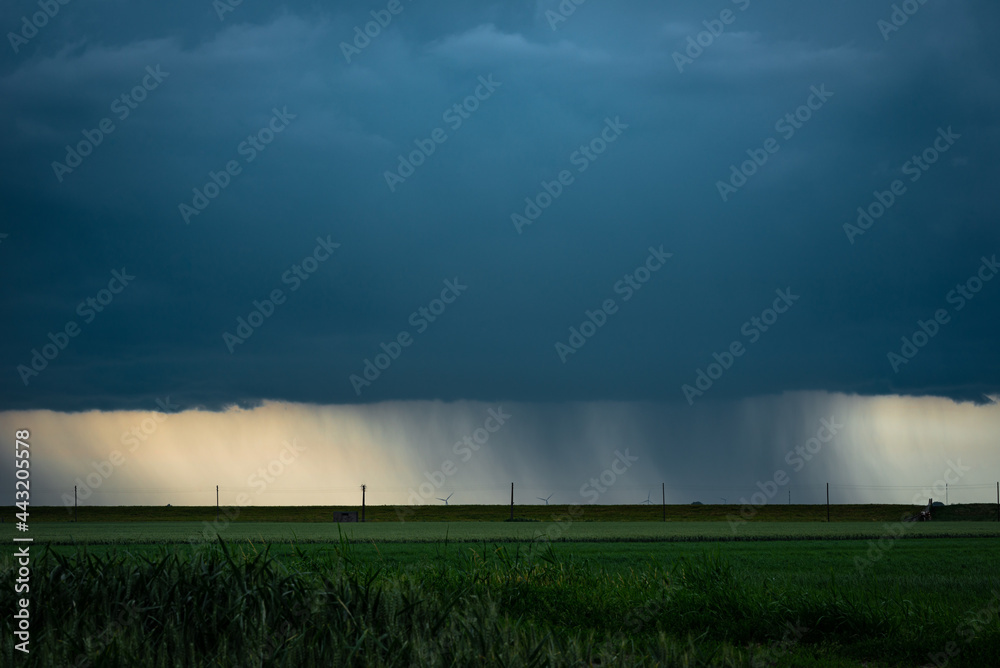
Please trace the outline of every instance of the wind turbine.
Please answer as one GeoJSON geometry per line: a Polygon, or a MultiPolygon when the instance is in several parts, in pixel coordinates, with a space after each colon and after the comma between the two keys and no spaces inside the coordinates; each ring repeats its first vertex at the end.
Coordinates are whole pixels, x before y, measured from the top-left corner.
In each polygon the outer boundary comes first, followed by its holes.
{"type": "Polygon", "coordinates": [[[720,498],[722,500],[723,504],[727,504],[727,499],[723,497],[717,497],[720,498]]]}
{"type": "Polygon", "coordinates": [[[437,499],[443,501],[447,507],[449,500],[454,493],[453,491],[452,493],[447,496],[449,497],[443,498],[438,497],[437,499]]]}
{"type": "Polygon", "coordinates": [[[542,498],[544,497],[535,497],[538,499],[544,501],[545,505],[549,505],[549,500],[554,494],[555,493],[551,493],[548,497],[542,498]]]}
{"type": "Polygon", "coordinates": [[[646,500],[641,502],[640,505],[645,504],[651,504],[651,491],[650,491],[647,496],[646,500]]]}

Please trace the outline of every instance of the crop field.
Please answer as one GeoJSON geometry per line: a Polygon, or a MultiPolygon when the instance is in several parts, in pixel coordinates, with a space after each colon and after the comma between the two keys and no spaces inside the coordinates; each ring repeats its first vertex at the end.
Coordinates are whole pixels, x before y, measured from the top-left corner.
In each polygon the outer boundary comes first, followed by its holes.
{"type": "MultiPolygon", "coordinates": [[[[826,539],[878,539],[896,530],[901,537],[947,537],[1000,536],[1000,523],[953,522],[892,524],[884,523],[857,523],[757,522],[734,526],[721,522],[632,522],[628,523],[602,522],[578,523],[567,520],[543,523],[465,522],[441,522],[358,524],[258,522],[228,523],[224,522],[42,523],[32,526],[34,542],[68,545],[132,544],[136,543],[159,544],[202,542],[214,542],[217,535],[228,541],[252,541],[262,543],[309,543],[338,541],[342,536],[353,542],[520,542],[543,541],[603,542],[734,541],[826,539]]],[[[12,528],[4,530],[9,540],[14,533],[12,528]]]]}
{"type": "MultiPolygon", "coordinates": [[[[546,522],[431,521],[336,524],[313,521],[251,521],[245,516],[215,524],[213,516],[153,522],[143,509],[117,511],[146,521],[44,521],[31,524],[34,650],[26,659],[7,652],[0,664],[42,666],[836,666],[994,666],[1000,653],[1000,523],[984,521],[898,522],[884,519],[846,522],[752,521],[734,527],[728,521],[559,521],[560,509],[549,508],[546,522]]],[[[15,561],[7,552],[0,559],[5,609],[13,609],[15,561]]],[[[14,528],[7,522],[0,527],[9,542],[14,528]]],[[[10,615],[4,616],[5,633],[14,631],[10,615]]]]}

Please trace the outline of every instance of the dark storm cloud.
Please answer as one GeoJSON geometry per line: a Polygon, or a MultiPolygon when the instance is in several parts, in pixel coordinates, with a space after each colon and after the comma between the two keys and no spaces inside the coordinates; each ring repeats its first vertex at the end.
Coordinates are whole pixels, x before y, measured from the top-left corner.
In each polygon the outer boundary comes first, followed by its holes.
{"type": "Polygon", "coordinates": [[[929,2],[891,32],[892,3],[797,4],[791,9],[758,2],[581,4],[564,22],[551,18],[559,2],[477,5],[405,0],[379,35],[345,48],[388,2],[326,9],[300,2],[264,9],[244,3],[223,14],[208,1],[153,5],[70,2],[26,39],[38,3],[16,2],[0,10],[6,50],[0,62],[1,254],[4,313],[2,404],[7,408],[153,407],[157,396],[212,407],[272,398],[321,403],[393,399],[684,400],[683,384],[698,389],[699,370],[721,376],[694,402],[803,389],[872,393],[927,393],[975,399],[998,388],[995,337],[1000,281],[987,282],[970,300],[953,292],[1000,250],[997,226],[998,10],[988,2],[929,2]],[[283,299],[242,344],[223,339],[245,318],[277,289],[283,299]],[[861,235],[846,228],[898,179],[906,189],[861,235]],[[411,341],[369,385],[351,381],[405,332],[411,341]],[[636,292],[621,282],[661,247],[671,254],[636,292]],[[945,310],[936,334],[909,360],[901,342],[945,310]],[[768,159],[742,184],[720,195],[719,182],[752,156],[768,159]],[[530,225],[511,220],[546,188],[558,196],[530,225]],[[766,331],[751,322],[777,303],[776,289],[798,296],[766,331]],[[430,141],[447,137],[412,173],[398,159],[430,141]],[[569,331],[589,318],[606,322],[576,351],[569,331]],[[947,149],[926,171],[904,165],[936,142],[947,149]],[[102,141],[73,168],[66,152],[89,136],[102,141]],[[592,158],[578,149],[603,135],[608,149],[592,158]],[[745,349],[726,369],[708,366],[734,347],[745,349]],[[447,280],[467,287],[439,304],[447,280]],[[34,350],[56,357],[30,372],[34,350]],[[200,201],[213,173],[220,193],[200,201]],[[109,285],[116,271],[136,278],[109,285]],[[889,352],[908,360],[894,371],[889,352]],[[575,349],[561,360],[557,342],[575,349]]]}

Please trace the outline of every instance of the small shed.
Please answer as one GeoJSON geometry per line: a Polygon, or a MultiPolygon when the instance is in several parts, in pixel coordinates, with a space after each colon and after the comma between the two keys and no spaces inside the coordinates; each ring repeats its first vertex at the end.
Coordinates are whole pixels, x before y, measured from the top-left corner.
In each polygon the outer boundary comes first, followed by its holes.
{"type": "Polygon", "coordinates": [[[338,523],[345,522],[358,522],[358,511],[333,511],[333,521],[338,523]]]}

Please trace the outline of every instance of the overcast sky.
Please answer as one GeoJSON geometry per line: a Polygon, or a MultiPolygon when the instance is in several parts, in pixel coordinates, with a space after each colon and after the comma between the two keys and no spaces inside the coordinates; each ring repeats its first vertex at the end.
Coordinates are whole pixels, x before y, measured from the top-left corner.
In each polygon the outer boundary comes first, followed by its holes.
{"type": "Polygon", "coordinates": [[[455,3],[438,0],[363,3],[77,2],[57,6],[18,0],[0,8],[0,235],[0,298],[3,302],[0,407],[5,410],[157,410],[157,400],[213,410],[277,401],[328,406],[389,401],[574,402],[654,402],[671,410],[797,392],[935,396],[983,403],[1000,385],[998,253],[1000,8],[985,0],[903,3],[912,15],[886,2],[641,1],[455,3]]]}

